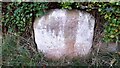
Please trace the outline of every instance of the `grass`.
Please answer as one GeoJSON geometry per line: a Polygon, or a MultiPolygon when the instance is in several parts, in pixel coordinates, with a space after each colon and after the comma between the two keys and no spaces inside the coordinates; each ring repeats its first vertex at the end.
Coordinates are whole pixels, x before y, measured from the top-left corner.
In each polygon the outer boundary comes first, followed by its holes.
{"type": "Polygon", "coordinates": [[[120,65],[120,54],[116,53],[111,53],[109,52],[103,53],[99,51],[97,52],[98,51],[93,51],[93,52],[89,57],[88,59],[82,59],[82,60],[78,58],[76,59],[71,60],[73,61],[62,60],[64,61],[54,61],[45,59],[43,54],[42,53],[38,53],[32,45],[34,45],[30,43],[34,41],[26,41],[22,38],[17,36],[11,35],[6,35],[3,37],[2,50],[2,64],[5,66],[15,66],[13,65],[22,66],[20,65],[25,66],[38,66],[42,65],[43,67],[43,65],[52,66],[94,66],[96,68],[98,67],[99,68],[99,66],[106,66],[111,67],[116,66],[120,66],[119,63],[120,65]],[[22,42],[20,41],[24,41],[24,43],[22,42]],[[31,45],[31,49],[30,47],[31,45]]]}
{"type": "Polygon", "coordinates": [[[19,41],[21,40],[18,40],[18,37],[10,35],[6,35],[3,40],[2,49],[2,55],[3,65],[9,66],[14,65],[21,65],[25,66],[23,65],[28,66],[37,66],[35,65],[39,64],[39,60],[41,59],[41,55],[40,55],[36,52],[37,53],[33,52],[33,55],[27,47],[27,44],[19,45],[20,44],[19,41]]]}

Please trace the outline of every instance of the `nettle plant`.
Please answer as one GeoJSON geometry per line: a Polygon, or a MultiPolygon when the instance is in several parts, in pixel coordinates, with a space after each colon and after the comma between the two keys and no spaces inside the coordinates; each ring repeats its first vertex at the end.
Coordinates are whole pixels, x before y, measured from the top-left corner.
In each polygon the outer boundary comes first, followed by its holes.
{"type": "MultiPolygon", "coordinates": [[[[27,3],[24,2],[12,2],[14,3],[9,3],[6,8],[5,11],[6,12],[2,12],[3,14],[2,22],[3,26],[9,27],[8,28],[8,32],[14,32],[18,34],[22,34],[25,30],[27,25],[32,24],[32,21],[33,17],[38,17],[44,14],[45,13],[44,10],[45,9],[47,8],[47,3],[41,2],[43,3],[38,2],[34,3],[36,2],[31,3],[33,2],[29,3],[25,2],[27,3]]],[[[1,4],[4,5],[4,3],[1,4]]]]}

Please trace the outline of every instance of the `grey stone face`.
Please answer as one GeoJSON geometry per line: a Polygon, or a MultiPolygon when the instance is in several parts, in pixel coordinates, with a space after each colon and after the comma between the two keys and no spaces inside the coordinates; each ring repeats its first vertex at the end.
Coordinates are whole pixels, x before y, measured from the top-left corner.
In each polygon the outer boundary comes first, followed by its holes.
{"type": "Polygon", "coordinates": [[[66,57],[70,58],[81,57],[87,55],[90,51],[91,50],[93,37],[94,29],[95,20],[93,16],[88,13],[79,11],[77,10],[66,10],[56,9],[52,11],[51,11],[46,15],[45,15],[40,18],[36,19],[36,21],[34,23],[34,27],[35,41],[37,45],[39,51],[43,53],[45,56],[45,57],[53,59],[62,59],[66,57]]]}

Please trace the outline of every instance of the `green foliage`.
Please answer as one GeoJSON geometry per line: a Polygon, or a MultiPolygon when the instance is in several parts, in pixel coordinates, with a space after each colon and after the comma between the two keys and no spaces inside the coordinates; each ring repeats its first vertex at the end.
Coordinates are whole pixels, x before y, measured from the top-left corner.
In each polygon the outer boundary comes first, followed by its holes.
{"type": "MultiPolygon", "coordinates": [[[[45,5],[47,5],[47,3],[38,3],[40,2],[33,3],[28,3],[16,2],[12,3],[9,3],[6,8],[6,12],[4,14],[2,18],[2,23],[3,25],[8,27],[8,31],[11,32],[15,32],[17,27],[18,31],[17,33],[20,34],[25,31],[25,29],[27,25],[32,23],[32,19],[33,17],[37,17],[41,16],[45,14],[44,9],[49,8],[45,5]]],[[[102,17],[103,15],[104,17],[104,19],[109,23],[105,25],[104,26],[104,36],[103,40],[107,42],[113,42],[117,40],[119,40],[120,30],[120,2],[108,3],[83,3],[67,2],[64,2],[60,3],[60,7],[61,5],[63,9],[73,9],[72,7],[73,3],[75,3],[75,7],[79,9],[79,8],[83,8],[83,6],[87,5],[86,10],[86,11],[90,11],[95,8],[92,7],[97,7],[98,10],[102,17]]],[[[27,49],[26,44],[24,46],[22,42],[21,44],[23,45],[19,45],[18,37],[14,36],[5,36],[4,38],[3,36],[2,53],[3,65],[23,65],[34,66],[39,65],[39,64],[41,61],[43,56],[41,54],[35,53],[31,56],[31,52],[27,49]]],[[[98,57],[96,61],[96,59],[95,57],[96,62],[92,61],[95,59],[93,58],[92,57],[90,61],[94,62],[93,66],[94,65],[97,65],[102,66],[105,61],[110,65],[119,65],[120,63],[120,54],[114,53],[115,54],[111,53],[112,54],[102,55],[104,54],[96,56],[98,57]],[[111,62],[115,61],[114,62],[114,63],[111,62]]],[[[85,65],[87,64],[82,64],[80,60],[75,60],[73,64],[72,65],[85,65]]],[[[22,0],[18,0],[20,1],[22,0]]],[[[52,63],[51,61],[50,63],[52,63]]],[[[47,62],[46,63],[47,65],[47,62]]]]}
{"type": "Polygon", "coordinates": [[[60,7],[61,5],[62,9],[72,9],[72,5],[71,7],[72,3],[73,2],[61,2],[60,7]]]}
{"type": "Polygon", "coordinates": [[[9,4],[6,9],[6,13],[4,13],[2,21],[3,21],[3,25],[8,27],[8,31],[11,32],[15,32],[17,29],[18,32],[16,33],[20,34],[25,31],[25,27],[29,24],[31,24],[33,16],[34,17],[38,17],[44,14],[44,9],[48,8],[47,7],[47,5],[46,7],[47,3],[42,3],[36,2],[38,3],[32,3],[18,2],[12,2],[14,3],[9,3],[9,4]]]}
{"type": "MultiPolygon", "coordinates": [[[[104,31],[104,35],[103,40],[106,42],[117,42],[115,41],[119,40],[120,30],[120,2],[113,2],[109,3],[111,2],[106,3],[102,2],[101,3],[95,2],[87,3],[86,1],[85,3],[77,2],[76,4],[75,2],[75,7],[79,9],[80,8],[81,9],[85,9],[86,11],[90,11],[94,9],[98,9],[98,13],[99,12],[101,16],[104,16],[104,19],[109,23],[106,25],[104,25],[104,29],[105,27],[104,31]]],[[[70,2],[64,2],[66,3],[62,3],[61,2],[62,8],[66,9],[70,9],[68,8],[73,9],[71,7],[73,6],[70,4],[74,4],[70,2]]]]}
{"type": "Polygon", "coordinates": [[[61,66],[65,65],[74,66],[96,66],[94,67],[103,66],[112,66],[110,67],[115,66],[119,66],[120,62],[120,53],[100,53],[102,52],[98,53],[97,57],[94,53],[94,55],[89,57],[89,59],[82,59],[78,58],[74,59],[70,62],[66,60],[55,62],[55,61],[45,59],[43,54],[41,53],[35,52],[31,52],[33,51],[28,49],[30,48],[27,47],[29,42],[28,42],[24,44],[23,45],[23,41],[21,45],[20,40],[20,39],[25,41],[24,39],[19,36],[9,35],[5,35],[7,36],[3,37],[2,52],[2,62],[4,66],[39,66],[44,64],[47,65],[56,66],[54,65],[60,66],[61,64],[61,66]]]}
{"type": "Polygon", "coordinates": [[[40,60],[42,55],[36,52],[37,53],[33,53],[31,56],[31,53],[26,46],[26,44],[24,44],[20,45],[19,42],[21,40],[18,40],[19,37],[11,35],[6,35],[3,40],[2,49],[2,61],[3,65],[8,66],[15,66],[13,65],[18,66],[22,66],[20,65],[25,66],[35,66],[39,65],[39,60],[40,60]]]}
{"type": "Polygon", "coordinates": [[[120,9],[119,5],[120,7],[120,2],[113,2],[111,3],[107,3],[103,4],[105,3],[100,3],[99,6],[98,12],[99,11],[101,15],[104,15],[104,19],[109,23],[103,27],[105,27],[104,32],[105,33],[104,36],[103,40],[106,42],[116,42],[114,41],[119,40],[118,37],[119,39],[120,31],[120,9]]]}
{"type": "Polygon", "coordinates": [[[89,3],[87,2],[81,3],[83,2],[78,2],[74,4],[76,5],[75,6],[76,8],[85,9],[85,11],[90,11],[94,9],[96,9],[97,5],[98,4],[100,3],[92,2],[89,3]]]}
{"type": "MultiPolygon", "coordinates": [[[[15,3],[9,3],[9,4],[6,9],[6,14],[5,12],[2,19],[4,26],[8,26],[8,31],[11,32],[15,32],[17,30],[18,32],[16,33],[20,34],[24,32],[26,27],[26,25],[31,24],[33,16],[34,17],[38,17],[43,15],[44,13],[45,15],[44,9],[48,8],[47,5],[47,3],[41,3],[37,2],[31,3],[13,2],[15,3]]],[[[80,8],[84,9],[85,7],[86,11],[92,11],[90,10],[95,9],[97,8],[100,14],[103,16],[104,16],[104,19],[109,23],[103,27],[105,28],[104,30],[104,36],[103,40],[106,42],[115,42],[120,34],[120,9],[119,5],[120,7],[120,2],[105,3],[103,2],[100,3],[96,2],[89,3],[85,2],[86,3],[78,2],[61,2],[60,5],[62,8],[63,9],[73,9],[73,4],[75,4],[74,7],[79,9],[80,8]],[[96,8],[94,8],[95,6],[96,8]]]]}

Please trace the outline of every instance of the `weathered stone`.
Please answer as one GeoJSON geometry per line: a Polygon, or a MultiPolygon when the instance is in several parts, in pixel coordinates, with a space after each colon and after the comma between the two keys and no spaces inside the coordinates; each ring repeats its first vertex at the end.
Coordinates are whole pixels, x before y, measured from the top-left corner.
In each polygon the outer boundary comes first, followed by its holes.
{"type": "Polygon", "coordinates": [[[34,27],[35,41],[37,45],[39,51],[43,53],[45,56],[45,57],[53,59],[62,59],[66,57],[71,58],[77,57],[81,57],[86,55],[90,52],[92,44],[93,35],[94,29],[95,20],[93,16],[88,13],[79,11],[77,10],[66,10],[56,9],[51,11],[46,15],[45,15],[38,19],[34,22],[34,27]]]}

